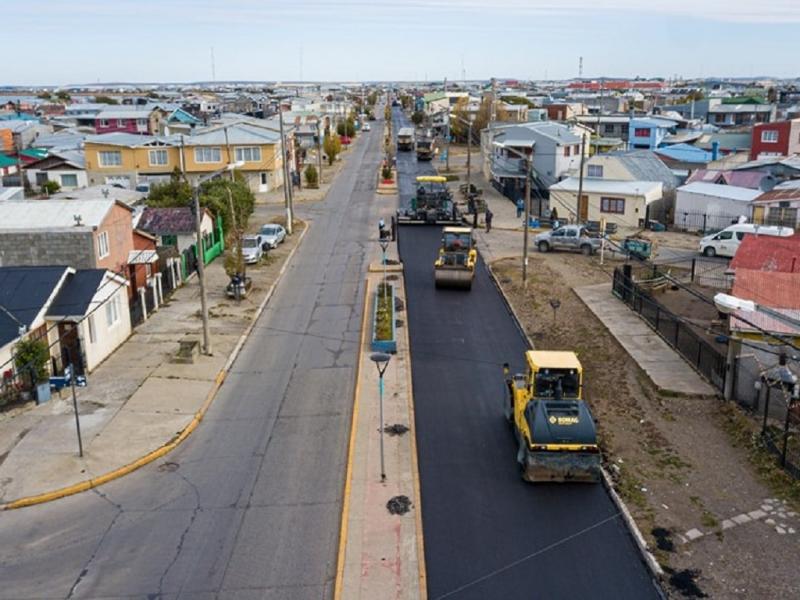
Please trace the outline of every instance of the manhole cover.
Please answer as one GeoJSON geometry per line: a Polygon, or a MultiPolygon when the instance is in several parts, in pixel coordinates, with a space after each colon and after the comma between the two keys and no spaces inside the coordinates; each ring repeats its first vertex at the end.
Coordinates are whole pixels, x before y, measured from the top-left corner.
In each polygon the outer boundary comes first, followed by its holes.
{"type": "Polygon", "coordinates": [[[390,514],[399,515],[405,514],[410,511],[411,501],[407,496],[403,495],[392,497],[387,503],[387,508],[390,514]]]}
{"type": "Polygon", "coordinates": [[[172,462],[165,462],[158,466],[158,470],[162,472],[174,472],[179,468],[179,464],[172,462]]]}
{"type": "Polygon", "coordinates": [[[406,425],[402,424],[395,424],[389,425],[384,427],[384,431],[390,435],[402,435],[409,431],[409,429],[406,425]]]}

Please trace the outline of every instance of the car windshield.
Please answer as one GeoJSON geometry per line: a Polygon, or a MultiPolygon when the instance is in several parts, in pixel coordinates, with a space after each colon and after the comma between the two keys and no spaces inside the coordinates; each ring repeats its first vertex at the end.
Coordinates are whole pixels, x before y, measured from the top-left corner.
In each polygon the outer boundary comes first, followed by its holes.
{"type": "Polygon", "coordinates": [[[254,248],[258,247],[258,240],[255,238],[244,238],[242,244],[243,248],[254,248]]]}
{"type": "Polygon", "coordinates": [[[276,227],[262,227],[262,231],[261,229],[262,234],[267,235],[276,235],[278,231],[276,227]]]}

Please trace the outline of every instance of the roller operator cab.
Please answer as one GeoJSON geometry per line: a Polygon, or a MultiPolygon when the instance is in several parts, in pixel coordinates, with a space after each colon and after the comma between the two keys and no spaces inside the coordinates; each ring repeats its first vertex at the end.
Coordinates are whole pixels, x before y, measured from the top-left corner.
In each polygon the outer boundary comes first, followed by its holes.
{"type": "Polygon", "coordinates": [[[510,377],[508,365],[504,365],[507,389],[505,414],[512,427],[518,443],[517,461],[520,465],[523,479],[532,482],[565,482],[574,481],[597,482],[601,475],[601,459],[593,417],[583,397],[583,375],[581,365],[575,353],[567,351],[529,351],[525,353],[527,372],[510,377]]]}
{"type": "Polygon", "coordinates": [[[442,240],[438,256],[434,264],[435,287],[440,288],[450,288],[471,289],[477,258],[477,253],[472,234],[472,229],[468,227],[443,227],[442,240]]]}

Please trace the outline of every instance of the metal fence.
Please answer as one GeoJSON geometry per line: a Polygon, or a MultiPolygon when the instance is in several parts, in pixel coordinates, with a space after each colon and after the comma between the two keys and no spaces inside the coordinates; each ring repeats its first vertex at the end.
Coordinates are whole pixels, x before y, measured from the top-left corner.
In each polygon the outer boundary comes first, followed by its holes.
{"type": "Polygon", "coordinates": [[[694,283],[702,286],[720,289],[730,289],[732,285],[732,274],[729,273],[728,262],[720,259],[699,257],[673,257],[657,260],[658,268],[663,272],[667,272],[676,279],[685,283],[694,283]]]}
{"type": "MultiPolygon", "coordinates": [[[[689,325],[661,304],[643,287],[635,282],[631,264],[615,268],[613,280],[613,293],[644,319],[659,335],[717,388],[722,391],[725,383],[726,361],[725,355],[716,349],[704,339],[689,325]]],[[[652,271],[658,275],[657,269],[652,271]]]]}
{"type": "Polygon", "coordinates": [[[675,210],[673,217],[673,227],[677,230],[697,232],[704,234],[710,234],[721,230],[733,224],[738,223],[741,216],[747,216],[747,215],[738,214],[695,212],[690,212],[675,210]]]}

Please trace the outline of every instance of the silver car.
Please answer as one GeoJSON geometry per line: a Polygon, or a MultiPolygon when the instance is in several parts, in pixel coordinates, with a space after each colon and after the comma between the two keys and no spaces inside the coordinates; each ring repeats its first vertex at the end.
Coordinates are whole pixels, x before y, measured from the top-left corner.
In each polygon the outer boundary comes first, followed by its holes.
{"type": "Polygon", "coordinates": [[[275,248],[286,239],[286,231],[280,224],[266,224],[261,227],[260,235],[263,242],[270,248],[275,248]]]}
{"type": "Polygon", "coordinates": [[[257,264],[261,259],[263,255],[263,248],[264,242],[261,236],[257,235],[249,235],[242,238],[242,251],[243,259],[246,264],[257,264]]]}

